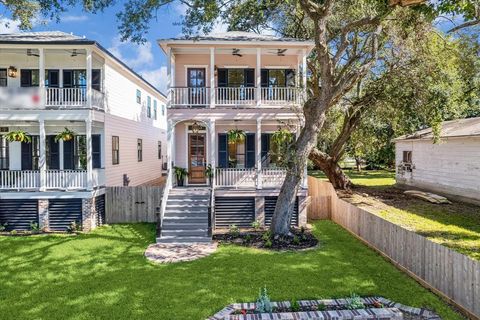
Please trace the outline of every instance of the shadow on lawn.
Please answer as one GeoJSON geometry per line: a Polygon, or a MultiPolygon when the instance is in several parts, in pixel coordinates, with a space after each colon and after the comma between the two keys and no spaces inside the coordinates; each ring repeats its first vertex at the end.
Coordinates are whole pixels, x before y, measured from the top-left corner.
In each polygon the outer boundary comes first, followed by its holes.
{"type": "Polygon", "coordinates": [[[354,292],[364,295],[382,295],[393,300],[416,306],[426,306],[437,311],[447,319],[458,319],[455,313],[449,309],[437,298],[356,240],[337,225],[325,221],[315,223],[315,232],[321,241],[321,247],[315,250],[300,252],[270,252],[229,245],[220,247],[218,251],[209,257],[187,263],[160,265],[149,263],[143,256],[144,250],[154,238],[154,226],[146,224],[105,226],[87,235],[65,238],[55,236],[22,238],[0,238],[0,278],[4,279],[0,288],[0,304],[3,319],[133,319],[148,318],[171,319],[203,319],[232,302],[254,301],[260,287],[267,286],[273,300],[345,297],[354,292]]]}

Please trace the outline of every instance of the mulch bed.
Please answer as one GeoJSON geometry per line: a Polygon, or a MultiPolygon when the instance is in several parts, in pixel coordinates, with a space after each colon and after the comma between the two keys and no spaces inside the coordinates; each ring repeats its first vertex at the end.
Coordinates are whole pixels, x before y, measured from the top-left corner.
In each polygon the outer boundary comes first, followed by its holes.
{"type": "Polygon", "coordinates": [[[18,231],[14,232],[4,231],[0,231],[0,236],[11,237],[22,237],[38,235],[56,235],[54,234],[61,235],[70,235],[74,236],[79,234],[79,232],[75,232],[57,231],[40,231],[36,232],[28,231],[18,231]]]}
{"type": "Polygon", "coordinates": [[[302,250],[318,246],[318,241],[310,231],[305,229],[291,229],[291,235],[287,236],[272,236],[269,231],[262,230],[256,231],[232,232],[218,233],[213,236],[213,240],[219,241],[220,244],[234,244],[249,247],[280,251],[278,250],[302,250]]]}

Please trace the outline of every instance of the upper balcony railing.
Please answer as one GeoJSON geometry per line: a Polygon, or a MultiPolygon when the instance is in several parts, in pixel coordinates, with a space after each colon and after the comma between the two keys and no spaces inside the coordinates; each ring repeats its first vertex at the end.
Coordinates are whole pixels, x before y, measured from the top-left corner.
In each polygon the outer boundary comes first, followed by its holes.
{"type": "MultiPolygon", "coordinates": [[[[87,97],[87,90],[85,87],[73,88],[56,88],[52,87],[43,89],[36,87],[22,87],[18,88],[4,87],[0,87],[0,110],[17,110],[21,109],[25,110],[46,109],[66,109],[70,108],[75,109],[90,108],[87,97]]],[[[91,108],[100,110],[104,110],[105,102],[105,98],[103,93],[92,88],[92,99],[91,108]]]]}
{"type": "Polygon", "coordinates": [[[172,108],[189,108],[215,106],[230,107],[256,107],[260,106],[275,107],[299,106],[303,103],[304,89],[296,87],[263,87],[259,89],[255,87],[218,87],[214,89],[214,95],[212,96],[212,89],[208,87],[174,87],[170,89],[170,99],[172,108]]]}

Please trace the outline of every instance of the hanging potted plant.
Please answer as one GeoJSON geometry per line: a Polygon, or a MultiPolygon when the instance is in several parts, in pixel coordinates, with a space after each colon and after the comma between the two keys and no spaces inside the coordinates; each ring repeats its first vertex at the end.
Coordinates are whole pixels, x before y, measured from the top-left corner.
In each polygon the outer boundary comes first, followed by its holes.
{"type": "Polygon", "coordinates": [[[9,132],[4,135],[5,139],[9,142],[17,142],[30,143],[31,141],[31,136],[26,132],[22,130],[16,130],[18,131],[13,131],[9,132]]]}
{"type": "Polygon", "coordinates": [[[188,175],[188,171],[185,168],[177,167],[175,165],[174,170],[177,182],[177,186],[183,186],[185,177],[188,175]]]}
{"type": "Polygon", "coordinates": [[[285,146],[283,147],[290,145],[293,141],[294,136],[293,133],[288,130],[283,128],[276,131],[272,134],[272,142],[279,146],[285,146]]]}
{"type": "Polygon", "coordinates": [[[246,135],[245,131],[238,129],[232,129],[227,131],[227,139],[229,144],[233,144],[242,143],[245,141],[246,135]]]}
{"type": "Polygon", "coordinates": [[[68,141],[72,140],[74,138],[75,134],[75,132],[65,127],[63,131],[57,134],[55,138],[55,142],[58,142],[59,140],[68,141]]]}
{"type": "Polygon", "coordinates": [[[213,181],[214,173],[215,169],[210,164],[206,167],[205,171],[205,175],[208,177],[210,186],[213,186],[213,181]]]}

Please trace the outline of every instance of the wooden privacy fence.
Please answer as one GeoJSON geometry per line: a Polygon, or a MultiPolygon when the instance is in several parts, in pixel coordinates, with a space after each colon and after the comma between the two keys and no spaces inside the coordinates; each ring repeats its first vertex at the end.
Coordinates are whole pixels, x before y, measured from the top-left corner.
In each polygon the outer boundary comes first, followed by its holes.
{"type": "Polygon", "coordinates": [[[321,180],[311,176],[308,176],[308,194],[310,197],[310,202],[309,206],[307,210],[307,215],[309,219],[331,219],[331,213],[332,209],[331,205],[333,199],[337,197],[336,192],[332,185],[329,182],[321,180]]]}
{"type": "Polygon", "coordinates": [[[333,188],[330,183],[309,176],[309,188],[312,188],[311,201],[313,210],[323,210],[317,214],[309,214],[310,219],[316,216],[320,218],[331,217],[332,220],[346,229],[386,257],[399,267],[415,278],[424,285],[433,290],[461,308],[472,318],[480,318],[480,262],[474,260],[451,249],[431,241],[424,237],[403,228],[337,197],[336,193],[331,193],[333,188]],[[315,203],[320,201],[329,201],[329,204],[318,204],[315,208],[315,203]],[[320,199],[313,199],[317,194],[320,199]]]}
{"type": "Polygon", "coordinates": [[[144,222],[156,222],[156,207],[160,206],[164,187],[158,186],[136,186],[134,187],[106,187],[105,202],[106,223],[121,223],[144,222]]]}

